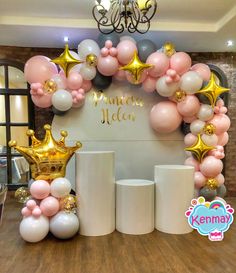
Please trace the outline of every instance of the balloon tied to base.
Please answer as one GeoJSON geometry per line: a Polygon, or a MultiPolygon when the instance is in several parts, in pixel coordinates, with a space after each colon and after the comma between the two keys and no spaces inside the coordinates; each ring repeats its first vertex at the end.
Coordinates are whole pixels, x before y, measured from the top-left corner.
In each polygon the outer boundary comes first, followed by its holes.
{"type": "Polygon", "coordinates": [[[67,131],[61,131],[61,138],[56,141],[52,135],[51,128],[49,125],[45,125],[44,128],[46,132],[44,139],[41,141],[36,138],[33,130],[27,130],[27,136],[31,137],[32,144],[28,147],[18,146],[15,140],[9,141],[9,146],[14,148],[23,155],[30,165],[33,181],[28,188],[24,187],[19,188],[15,193],[15,197],[17,201],[25,204],[21,211],[23,218],[20,224],[20,234],[24,240],[32,243],[40,241],[46,237],[49,231],[56,237],[62,239],[67,239],[72,237],[78,232],[79,226],[79,221],[76,215],[76,210],[78,201],[76,196],[70,194],[71,190],[71,184],[69,180],[64,177],[67,163],[73,155],[76,150],[82,147],[81,143],[77,142],[75,146],[69,148],[65,144],[65,139],[67,136],[67,131]]]}

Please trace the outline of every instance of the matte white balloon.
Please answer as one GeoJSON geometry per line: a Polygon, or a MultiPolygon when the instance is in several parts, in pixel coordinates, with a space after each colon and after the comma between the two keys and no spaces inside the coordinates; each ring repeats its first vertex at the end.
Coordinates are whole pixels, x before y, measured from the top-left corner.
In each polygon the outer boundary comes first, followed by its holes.
{"type": "Polygon", "coordinates": [[[178,82],[168,83],[167,85],[166,80],[166,76],[162,76],[164,77],[159,78],[156,83],[156,89],[159,94],[164,97],[168,97],[172,96],[179,87],[179,83],[178,82]]]}
{"type": "Polygon", "coordinates": [[[218,142],[218,138],[217,135],[214,134],[212,135],[203,134],[202,137],[202,141],[203,139],[204,143],[210,146],[216,146],[218,142]]]}
{"type": "Polygon", "coordinates": [[[96,74],[96,68],[88,65],[86,64],[84,64],[81,66],[80,73],[84,80],[93,80],[91,79],[95,78],[96,74]]]}
{"type": "Polygon", "coordinates": [[[214,110],[213,109],[210,105],[206,104],[202,104],[197,115],[198,118],[203,121],[207,121],[213,118],[214,114],[214,110]]]}
{"type": "Polygon", "coordinates": [[[42,215],[38,217],[30,216],[26,217],[21,221],[19,229],[20,233],[20,234],[25,241],[34,243],[43,240],[47,235],[49,231],[49,220],[46,216],[42,215]]]}
{"type": "Polygon", "coordinates": [[[201,89],[203,83],[203,79],[199,76],[199,74],[193,71],[189,71],[182,75],[180,83],[180,89],[184,91],[188,94],[193,94],[199,90],[201,89]]]}
{"type": "Polygon", "coordinates": [[[65,111],[69,110],[72,106],[73,102],[71,93],[65,90],[61,89],[60,89],[53,94],[52,99],[52,104],[56,109],[61,111],[65,111]]]}
{"type": "Polygon", "coordinates": [[[205,122],[198,119],[198,120],[193,121],[190,125],[190,130],[192,134],[196,135],[202,132],[203,129],[205,125],[205,122]]]}
{"type": "Polygon", "coordinates": [[[87,55],[92,54],[96,54],[94,55],[99,56],[100,52],[100,49],[97,43],[93,40],[89,39],[84,39],[78,46],[78,53],[81,59],[84,60],[85,60],[87,55]]]}
{"type": "Polygon", "coordinates": [[[71,184],[68,179],[64,178],[60,177],[62,178],[57,178],[52,181],[51,186],[51,195],[55,197],[60,198],[65,196],[69,194],[71,190],[71,184]]]}
{"type": "Polygon", "coordinates": [[[66,87],[65,80],[63,80],[63,78],[59,75],[57,74],[51,77],[53,78],[50,79],[54,80],[57,85],[57,89],[59,90],[60,89],[64,89],[66,87]]]}
{"type": "Polygon", "coordinates": [[[60,239],[67,239],[72,237],[78,232],[79,226],[79,221],[77,216],[73,213],[69,213],[62,211],[60,211],[54,216],[50,219],[50,230],[54,236],[60,239]]]}

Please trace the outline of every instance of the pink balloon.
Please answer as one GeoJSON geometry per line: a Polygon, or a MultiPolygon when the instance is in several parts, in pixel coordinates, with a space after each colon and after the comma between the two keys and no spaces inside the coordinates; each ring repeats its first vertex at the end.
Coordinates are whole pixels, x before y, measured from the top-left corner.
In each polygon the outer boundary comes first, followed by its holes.
{"type": "Polygon", "coordinates": [[[169,67],[169,59],[164,53],[160,52],[154,52],[148,57],[146,63],[153,65],[153,67],[149,69],[148,74],[153,77],[159,77],[164,75],[168,69],[169,67]]]}
{"type": "Polygon", "coordinates": [[[50,196],[42,200],[40,204],[40,208],[42,212],[44,215],[49,217],[55,215],[59,210],[59,203],[58,199],[52,196],[50,196]]]}
{"type": "Polygon", "coordinates": [[[197,139],[197,137],[191,133],[188,133],[184,138],[184,142],[187,148],[187,146],[189,146],[194,145],[192,144],[196,143],[197,139]]]}
{"type": "Polygon", "coordinates": [[[191,117],[198,113],[198,112],[200,108],[200,103],[197,97],[193,95],[187,95],[185,99],[177,104],[177,109],[179,113],[183,116],[187,117],[191,117]]]}
{"type": "Polygon", "coordinates": [[[92,82],[89,80],[83,80],[83,82],[81,88],[84,89],[85,92],[87,92],[91,90],[92,86],[92,82]]]}
{"type": "Polygon", "coordinates": [[[78,89],[82,86],[83,80],[82,76],[77,72],[73,72],[69,73],[67,80],[67,84],[68,88],[72,90],[77,89],[78,89]]]}
{"type": "Polygon", "coordinates": [[[31,210],[26,207],[24,207],[23,209],[22,207],[21,214],[25,217],[27,217],[31,215],[32,214],[31,210]]]}
{"type": "Polygon", "coordinates": [[[202,63],[198,63],[194,65],[191,68],[191,70],[196,72],[200,75],[203,80],[204,81],[208,81],[210,80],[211,72],[211,71],[208,65],[202,63]]]}
{"type": "Polygon", "coordinates": [[[184,163],[184,165],[191,166],[193,166],[195,168],[195,172],[199,171],[199,165],[200,165],[198,161],[192,157],[190,157],[186,159],[184,163]]]}
{"type": "Polygon", "coordinates": [[[29,59],[26,63],[24,69],[24,73],[26,80],[30,83],[38,82],[43,83],[47,80],[51,78],[54,74],[57,74],[57,66],[52,62],[50,62],[50,59],[44,56],[38,55],[29,59]]]}
{"type": "Polygon", "coordinates": [[[109,50],[110,55],[113,57],[117,57],[118,52],[117,48],[113,47],[109,50]]]}
{"type": "Polygon", "coordinates": [[[202,173],[198,171],[199,172],[195,172],[194,174],[194,178],[195,188],[198,189],[199,189],[205,186],[206,180],[206,178],[202,173]]]}
{"type": "Polygon", "coordinates": [[[35,207],[37,205],[35,200],[28,200],[26,204],[26,206],[29,210],[33,210],[35,207]]]}
{"type": "Polygon", "coordinates": [[[113,78],[119,81],[123,81],[126,80],[126,74],[124,70],[118,70],[113,77],[115,77],[113,78]]]}
{"type": "Polygon", "coordinates": [[[204,175],[209,178],[213,178],[220,174],[222,172],[223,168],[223,164],[221,160],[219,159],[217,159],[213,156],[209,156],[205,157],[200,165],[200,170],[202,173],[204,175]]]}
{"type": "Polygon", "coordinates": [[[112,46],[113,44],[111,40],[107,40],[105,43],[105,47],[109,49],[113,47],[112,46]]]}
{"type": "Polygon", "coordinates": [[[225,132],[219,135],[218,136],[218,143],[217,144],[221,146],[225,146],[228,142],[229,140],[229,136],[227,132],[225,132]]]}
{"type": "Polygon", "coordinates": [[[117,48],[118,52],[117,56],[118,60],[121,64],[128,64],[130,62],[134,55],[134,52],[137,51],[137,47],[136,46],[132,41],[128,40],[123,40],[118,44],[116,48],[117,48]]]}
{"type": "Polygon", "coordinates": [[[108,49],[104,47],[104,48],[101,49],[101,53],[100,51],[102,57],[107,57],[109,54],[109,50],[108,49]]]}
{"type": "Polygon", "coordinates": [[[220,185],[224,184],[225,180],[224,176],[221,174],[220,174],[214,178],[218,181],[218,186],[222,186],[220,185]]]}
{"type": "Polygon", "coordinates": [[[183,52],[178,52],[171,56],[170,61],[170,65],[171,69],[175,70],[179,75],[181,75],[188,71],[190,69],[191,65],[191,59],[189,55],[187,53],[183,52]]]}
{"type": "Polygon", "coordinates": [[[37,206],[33,209],[32,214],[33,216],[38,217],[42,214],[41,209],[37,206]]]}
{"type": "Polygon", "coordinates": [[[51,106],[52,104],[52,93],[44,93],[42,96],[34,95],[31,96],[31,98],[34,104],[39,107],[42,108],[46,108],[51,106]]]}
{"type": "Polygon", "coordinates": [[[50,191],[50,186],[48,182],[44,180],[37,180],[33,182],[30,188],[30,192],[33,197],[40,200],[45,198],[49,195],[50,191]]]}
{"type": "Polygon", "coordinates": [[[143,81],[142,88],[143,88],[145,92],[150,93],[155,91],[156,87],[156,83],[157,79],[150,76],[147,76],[147,77],[144,82],[143,81]]]}
{"type": "Polygon", "coordinates": [[[216,134],[219,135],[220,135],[229,130],[231,122],[230,121],[230,120],[228,116],[224,114],[215,114],[213,118],[208,122],[211,123],[214,125],[215,125],[216,129],[216,134]]]}
{"type": "Polygon", "coordinates": [[[150,122],[151,126],[156,132],[161,133],[170,133],[176,130],[180,125],[182,121],[182,116],[178,113],[177,109],[176,104],[170,101],[163,101],[153,106],[150,113],[150,122]]]}
{"type": "Polygon", "coordinates": [[[198,118],[195,117],[197,116],[192,116],[188,117],[183,117],[183,121],[187,123],[191,123],[198,118]]]}
{"type": "MultiPolygon", "coordinates": [[[[125,73],[127,81],[133,84],[136,84],[134,79],[132,75],[127,71],[125,73]]],[[[142,71],[144,72],[142,73],[138,83],[143,83],[147,77],[147,73],[146,71],[142,71]]]]}
{"type": "Polygon", "coordinates": [[[119,64],[117,58],[113,57],[109,55],[106,57],[102,57],[101,54],[98,58],[97,67],[98,71],[103,75],[106,76],[110,76],[114,75],[117,71],[119,67],[119,64]]]}

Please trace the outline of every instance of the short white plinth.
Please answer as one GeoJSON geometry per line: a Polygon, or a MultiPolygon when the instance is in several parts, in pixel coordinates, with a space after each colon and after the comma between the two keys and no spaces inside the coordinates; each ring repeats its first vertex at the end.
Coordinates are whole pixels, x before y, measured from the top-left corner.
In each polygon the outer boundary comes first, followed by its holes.
{"type": "Polygon", "coordinates": [[[175,234],[183,234],[188,233],[192,231],[192,229],[189,225],[186,217],[185,212],[191,204],[191,200],[194,196],[194,168],[190,166],[178,165],[156,165],[155,168],[155,190],[156,194],[155,203],[155,226],[157,230],[168,233],[175,234]]]}
{"type": "Polygon", "coordinates": [[[116,228],[119,232],[127,234],[132,234],[134,235],[150,233],[154,230],[154,181],[131,179],[126,180],[120,180],[116,182],[116,228]]]}
{"type": "Polygon", "coordinates": [[[115,186],[114,163],[114,152],[104,151],[97,152],[76,152],[76,192],[79,201],[78,208],[78,214],[80,222],[80,234],[87,236],[99,236],[111,233],[115,230],[115,186]]]}

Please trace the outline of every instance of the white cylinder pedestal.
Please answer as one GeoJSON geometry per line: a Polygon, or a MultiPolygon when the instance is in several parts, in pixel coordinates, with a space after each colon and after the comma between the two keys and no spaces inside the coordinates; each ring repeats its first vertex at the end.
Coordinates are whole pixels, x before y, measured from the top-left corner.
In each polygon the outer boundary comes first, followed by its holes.
{"type": "Polygon", "coordinates": [[[76,192],[79,201],[78,208],[78,215],[80,222],[80,234],[87,236],[99,236],[111,233],[115,230],[115,186],[114,163],[114,152],[104,151],[95,152],[76,152],[76,192]]]}
{"type": "Polygon", "coordinates": [[[129,179],[125,180],[120,180],[116,182],[116,228],[119,232],[127,234],[132,234],[134,235],[150,233],[154,230],[154,182],[145,180],[129,179]]]}
{"type": "Polygon", "coordinates": [[[188,233],[192,231],[192,229],[189,225],[186,217],[185,212],[189,207],[191,205],[191,201],[194,197],[194,168],[190,166],[178,165],[156,165],[155,168],[155,183],[156,188],[155,190],[156,194],[155,205],[155,226],[157,230],[168,233],[175,234],[183,234],[188,233]]]}

